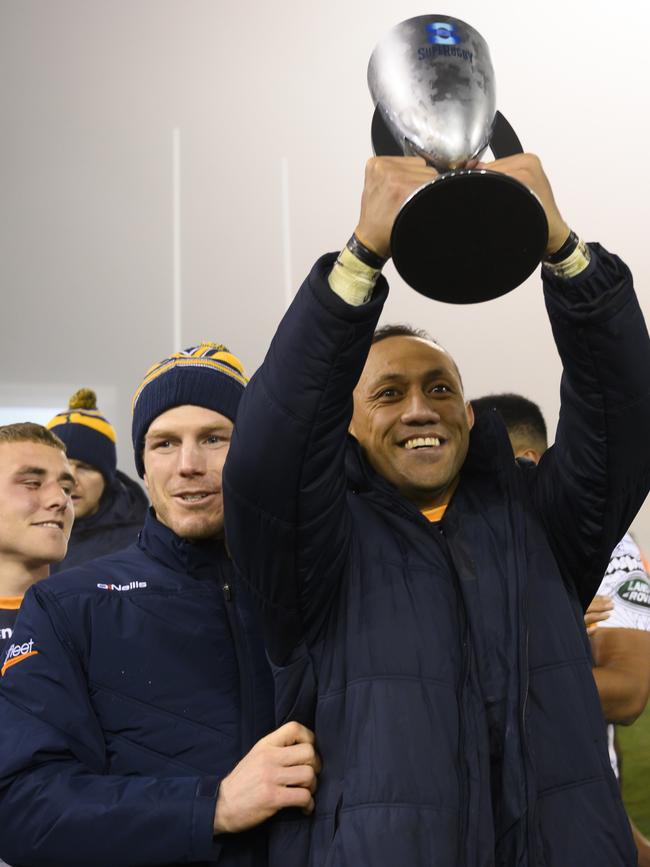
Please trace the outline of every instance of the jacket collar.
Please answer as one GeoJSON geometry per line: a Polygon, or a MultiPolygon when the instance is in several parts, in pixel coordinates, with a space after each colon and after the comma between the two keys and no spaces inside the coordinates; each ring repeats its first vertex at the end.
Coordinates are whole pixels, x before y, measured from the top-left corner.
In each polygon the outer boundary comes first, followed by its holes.
{"type": "Polygon", "coordinates": [[[223,540],[219,538],[196,541],[191,541],[181,538],[157,519],[154,510],[150,507],[147,512],[144,525],[139,537],[138,546],[166,567],[198,578],[207,577],[214,577],[215,573],[228,559],[223,540]]]}

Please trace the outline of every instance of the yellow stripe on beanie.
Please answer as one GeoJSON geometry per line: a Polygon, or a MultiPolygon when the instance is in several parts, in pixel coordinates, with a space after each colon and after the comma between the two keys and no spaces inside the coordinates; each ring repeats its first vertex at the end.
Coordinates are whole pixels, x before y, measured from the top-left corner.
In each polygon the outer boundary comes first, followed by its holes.
{"type": "Polygon", "coordinates": [[[106,436],[111,442],[116,443],[116,434],[113,426],[102,417],[91,413],[75,411],[71,411],[60,414],[56,416],[48,422],[47,428],[51,429],[55,426],[68,423],[84,425],[106,436]]]}
{"type": "Polygon", "coordinates": [[[148,369],[143,380],[135,392],[132,403],[133,410],[144,388],[157,378],[175,367],[207,367],[215,370],[230,377],[244,387],[248,382],[244,367],[241,361],[231,353],[223,345],[206,342],[196,347],[177,353],[164,360],[153,365],[148,369]]]}
{"type": "Polygon", "coordinates": [[[212,410],[235,422],[238,406],[248,380],[242,362],[222,344],[203,342],[168,357],[150,367],[135,392],[132,403],[132,437],[136,467],[140,476],[144,475],[145,434],[153,420],[165,412],[178,406],[193,405],[212,410]]]}
{"type": "Polygon", "coordinates": [[[117,467],[116,441],[117,437],[115,429],[97,408],[97,400],[95,392],[88,388],[81,388],[74,393],[68,403],[68,408],[58,413],[47,423],[47,428],[53,431],[65,444],[68,458],[86,463],[101,472],[109,483],[115,475],[117,467]]]}

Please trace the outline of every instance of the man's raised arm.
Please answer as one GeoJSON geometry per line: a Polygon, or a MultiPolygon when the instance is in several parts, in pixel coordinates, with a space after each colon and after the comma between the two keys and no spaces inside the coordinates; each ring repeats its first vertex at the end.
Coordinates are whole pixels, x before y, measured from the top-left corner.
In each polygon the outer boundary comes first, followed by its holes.
{"type": "Polygon", "coordinates": [[[646,497],[650,484],[650,450],[647,445],[650,428],[650,340],[628,268],[620,259],[597,244],[577,244],[568,271],[546,267],[542,268],[546,305],[563,367],[560,417],[554,446],[542,457],[536,474],[537,502],[566,581],[574,583],[585,610],[596,593],[613,549],[626,531],[646,497]]]}
{"type": "MultiPolygon", "coordinates": [[[[240,405],[234,435],[224,473],[226,536],[233,558],[266,611],[267,640],[273,660],[280,661],[322,622],[349,544],[349,522],[345,506],[346,482],[344,464],[348,428],[352,413],[352,393],[362,371],[374,331],[387,294],[387,285],[378,268],[366,267],[347,248],[339,255],[326,255],[316,263],[279,326],[261,369],[253,376],[240,405]]],[[[389,250],[390,231],[398,209],[409,194],[437,174],[418,157],[371,159],[367,165],[360,220],[354,235],[372,262],[385,260],[389,250]]]]}

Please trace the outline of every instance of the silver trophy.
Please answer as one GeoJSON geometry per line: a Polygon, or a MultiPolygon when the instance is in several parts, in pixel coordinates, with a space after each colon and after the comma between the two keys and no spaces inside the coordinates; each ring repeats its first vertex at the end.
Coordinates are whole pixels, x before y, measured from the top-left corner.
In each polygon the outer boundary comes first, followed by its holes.
{"type": "Polygon", "coordinates": [[[502,173],[465,168],[468,162],[479,159],[490,145],[496,158],[522,151],[521,145],[505,118],[497,111],[494,75],[488,47],[482,36],[465,22],[443,15],[428,15],[407,19],[392,29],[376,47],[368,65],[368,84],[376,109],[371,132],[376,155],[420,155],[441,174],[411,195],[398,214],[391,234],[391,253],[398,272],[410,286],[429,297],[454,303],[471,303],[498,297],[524,282],[539,263],[547,244],[548,228],[544,210],[536,195],[521,183],[502,173]]]}

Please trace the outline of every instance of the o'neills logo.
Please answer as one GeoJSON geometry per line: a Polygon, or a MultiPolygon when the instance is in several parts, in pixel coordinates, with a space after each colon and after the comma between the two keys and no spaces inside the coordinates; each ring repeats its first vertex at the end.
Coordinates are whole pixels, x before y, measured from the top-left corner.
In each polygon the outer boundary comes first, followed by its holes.
{"type": "Polygon", "coordinates": [[[130,590],[146,588],[147,586],[147,582],[139,581],[132,581],[126,584],[112,584],[98,583],[97,586],[99,589],[113,591],[117,591],[121,592],[130,590]]]}
{"type": "Polygon", "coordinates": [[[616,593],[626,602],[650,608],[650,585],[645,578],[631,578],[620,585],[616,593]]]}
{"type": "Polygon", "coordinates": [[[3,677],[8,668],[34,655],[38,655],[38,651],[34,649],[34,640],[30,639],[29,641],[22,644],[12,644],[8,649],[5,657],[5,661],[0,673],[3,677]]]}

